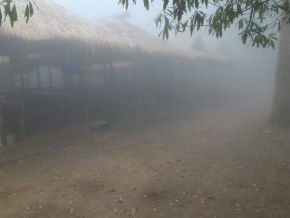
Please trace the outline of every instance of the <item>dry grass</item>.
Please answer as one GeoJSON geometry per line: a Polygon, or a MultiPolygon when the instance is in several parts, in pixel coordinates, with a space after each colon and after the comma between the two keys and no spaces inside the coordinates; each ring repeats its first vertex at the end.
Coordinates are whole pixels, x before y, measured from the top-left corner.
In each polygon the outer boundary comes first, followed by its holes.
{"type": "Polygon", "coordinates": [[[34,7],[34,15],[26,25],[24,14],[26,3],[18,1],[17,3],[18,15],[18,20],[12,29],[8,20],[3,23],[1,27],[0,37],[7,41],[17,38],[32,44],[39,41],[57,41],[61,42],[64,41],[69,43],[72,49],[79,48],[87,50],[92,54],[112,52],[124,52],[129,49],[127,42],[114,34],[105,27],[100,24],[80,16],[48,0],[34,0],[37,6],[38,7],[34,7]]]}

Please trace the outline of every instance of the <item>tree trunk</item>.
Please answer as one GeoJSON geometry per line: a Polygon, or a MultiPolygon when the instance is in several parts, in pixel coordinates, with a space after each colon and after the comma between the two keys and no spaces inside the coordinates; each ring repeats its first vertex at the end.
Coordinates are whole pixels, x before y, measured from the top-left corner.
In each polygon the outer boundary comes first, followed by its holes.
{"type": "Polygon", "coordinates": [[[286,23],[282,28],[280,33],[279,46],[279,51],[276,69],[275,91],[274,96],[273,103],[272,120],[275,124],[280,125],[290,125],[290,37],[289,39],[290,33],[290,24],[286,25],[286,23]]]}

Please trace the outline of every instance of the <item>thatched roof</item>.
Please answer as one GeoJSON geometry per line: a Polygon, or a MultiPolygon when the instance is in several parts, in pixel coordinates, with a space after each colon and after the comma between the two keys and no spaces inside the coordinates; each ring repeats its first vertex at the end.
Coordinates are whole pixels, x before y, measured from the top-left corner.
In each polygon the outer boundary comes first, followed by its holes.
{"type": "Polygon", "coordinates": [[[162,57],[174,59],[178,61],[192,62],[209,61],[226,63],[229,61],[223,57],[220,57],[199,51],[193,50],[185,50],[179,49],[173,46],[170,42],[159,37],[157,37],[147,32],[141,28],[137,26],[131,24],[125,20],[131,16],[127,12],[126,14],[109,17],[104,18],[97,20],[103,24],[113,32],[121,37],[125,38],[129,42],[132,49],[136,51],[135,59],[137,59],[139,53],[140,59],[144,60],[144,57],[149,57],[153,58],[153,59],[157,57],[162,58],[162,57]]]}
{"type": "Polygon", "coordinates": [[[2,41],[0,50],[5,50],[4,44],[7,45],[6,49],[8,50],[15,40],[22,41],[19,43],[29,45],[29,50],[33,46],[39,47],[52,46],[55,48],[48,47],[57,52],[67,48],[69,53],[77,53],[100,56],[112,57],[120,55],[124,56],[124,52],[128,51],[128,45],[124,39],[122,39],[114,34],[108,29],[100,24],[80,16],[48,0],[34,0],[34,1],[38,7],[34,7],[34,14],[27,24],[23,14],[25,10],[26,1],[17,1],[18,16],[18,20],[12,29],[9,21],[4,22],[0,28],[0,40],[2,41]]]}
{"type": "Polygon", "coordinates": [[[174,56],[178,53],[177,49],[174,49],[171,44],[167,41],[153,35],[147,32],[141,28],[137,26],[130,24],[126,19],[131,16],[127,13],[126,14],[103,18],[97,21],[101,22],[103,24],[113,32],[117,35],[127,40],[132,50],[135,50],[135,54],[138,54],[143,57],[150,57],[154,58],[157,56],[161,58],[163,56],[174,56]]]}

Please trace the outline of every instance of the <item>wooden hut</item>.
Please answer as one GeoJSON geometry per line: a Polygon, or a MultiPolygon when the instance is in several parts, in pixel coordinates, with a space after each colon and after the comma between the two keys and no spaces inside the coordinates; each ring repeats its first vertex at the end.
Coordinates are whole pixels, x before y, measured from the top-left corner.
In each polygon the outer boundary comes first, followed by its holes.
{"type": "Polygon", "coordinates": [[[25,10],[26,2],[17,2],[18,16],[18,20],[12,29],[8,20],[2,24],[0,34],[0,66],[1,78],[5,78],[6,82],[1,84],[0,125],[0,132],[1,142],[6,143],[5,137],[10,131],[7,125],[3,125],[3,122],[9,123],[9,110],[5,108],[12,106],[20,108],[21,114],[19,121],[24,136],[25,125],[29,125],[35,121],[42,125],[45,119],[52,121],[50,114],[57,114],[56,120],[61,121],[69,118],[62,115],[69,114],[71,118],[76,116],[76,91],[73,85],[82,83],[82,68],[90,63],[105,64],[119,61],[126,60],[129,55],[131,50],[125,39],[117,36],[108,29],[100,24],[79,16],[48,0],[34,0],[37,6],[34,10],[34,14],[27,24],[23,14],[25,10]],[[69,108],[70,113],[63,113],[69,108]]]}
{"type": "MultiPolygon", "coordinates": [[[[130,47],[132,48],[132,57],[127,62],[122,65],[114,66],[115,75],[114,79],[119,88],[117,93],[121,95],[135,95],[131,98],[136,102],[137,108],[142,100],[142,95],[146,94],[150,96],[154,96],[159,99],[169,99],[170,102],[174,96],[181,98],[191,92],[197,82],[197,76],[201,73],[206,74],[207,71],[216,71],[222,65],[227,64],[229,60],[224,57],[218,56],[195,50],[182,50],[175,47],[168,41],[148,33],[141,28],[131,24],[126,20],[131,16],[127,13],[98,20],[113,32],[121,37],[128,39],[130,47]]],[[[154,105],[151,100],[149,104],[154,105]]]]}

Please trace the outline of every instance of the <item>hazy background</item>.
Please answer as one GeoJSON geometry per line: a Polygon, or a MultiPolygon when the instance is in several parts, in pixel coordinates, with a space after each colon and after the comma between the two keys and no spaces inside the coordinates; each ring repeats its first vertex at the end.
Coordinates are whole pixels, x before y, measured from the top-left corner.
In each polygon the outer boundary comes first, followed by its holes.
{"type": "MultiPolygon", "coordinates": [[[[173,32],[169,40],[176,46],[185,49],[193,42],[195,36],[199,34],[201,35],[205,43],[208,53],[214,53],[220,43],[223,42],[227,50],[228,55],[232,58],[241,63],[240,68],[233,72],[238,75],[240,81],[249,84],[255,85],[255,83],[264,85],[267,91],[272,92],[273,88],[277,56],[277,49],[274,50],[270,48],[266,49],[258,48],[253,48],[249,45],[243,45],[238,35],[238,30],[234,27],[225,33],[222,39],[217,40],[214,36],[209,36],[206,29],[193,34],[192,36],[188,33],[179,34],[176,38],[173,32]]],[[[123,6],[118,4],[118,0],[108,0],[104,1],[88,0],[52,0],[66,8],[83,16],[91,19],[115,15],[124,13],[126,10],[123,6]]],[[[131,23],[140,26],[145,30],[157,36],[161,29],[156,28],[154,21],[155,16],[161,12],[163,1],[155,1],[148,12],[144,7],[142,0],[139,0],[135,6],[131,3],[128,10],[131,16],[128,20],[131,23]]]]}
{"type": "MultiPolygon", "coordinates": [[[[123,6],[118,4],[118,0],[98,0],[100,1],[92,0],[52,0],[70,10],[88,18],[98,18],[120,14],[126,12],[126,10],[123,6]]],[[[152,33],[157,34],[161,31],[157,30],[154,22],[154,18],[160,11],[163,5],[162,1],[156,1],[152,6],[148,12],[143,5],[143,1],[139,1],[136,5],[130,4],[129,9],[132,18],[128,20],[133,24],[139,25],[144,29],[152,33]]]]}

